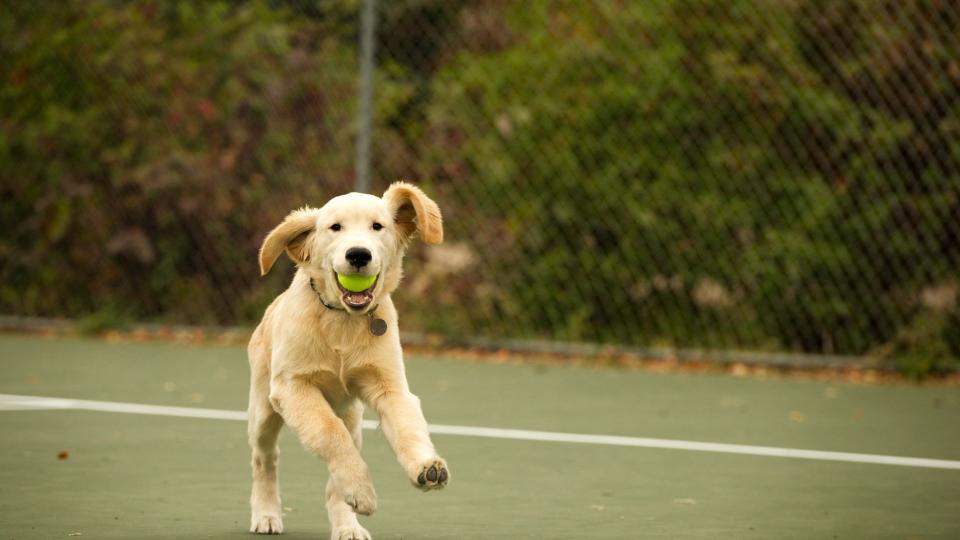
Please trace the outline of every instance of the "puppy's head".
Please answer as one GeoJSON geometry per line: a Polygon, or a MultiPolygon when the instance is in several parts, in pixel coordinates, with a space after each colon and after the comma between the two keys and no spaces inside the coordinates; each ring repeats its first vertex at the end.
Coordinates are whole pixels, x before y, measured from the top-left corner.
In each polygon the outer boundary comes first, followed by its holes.
{"type": "Polygon", "coordinates": [[[336,197],[319,209],[305,207],[292,213],[266,236],[260,252],[260,267],[262,276],[266,274],[283,251],[314,280],[314,284],[324,301],[330,304],[338,303],[350,313],[363,314],[377,303],[377,298],[396,289],[402,275],[401,263],[408,241],[417,232],[426,243],[437,244],[443,241],[442,217],[438,206],[414,185],[396,181],[380,198],[368,194],[352,193],[336,197]],[[375,279],[366,290],[350,292],[339,283],[338,275],[351,276],[364,276],[375,279]]]}

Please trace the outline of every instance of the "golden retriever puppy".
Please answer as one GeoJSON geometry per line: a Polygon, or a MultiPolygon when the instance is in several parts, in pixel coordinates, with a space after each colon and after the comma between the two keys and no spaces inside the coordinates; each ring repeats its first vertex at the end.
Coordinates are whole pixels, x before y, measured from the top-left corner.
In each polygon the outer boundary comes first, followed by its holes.
{"type": "MultiPolygon", "coordinates": [[[[326,501],[333,540],[367,540],[371,535],[359,524],[356,514],[370,515],[376,510],[377,498],[365,463],[361,457],[361,420],[365,404],[377,411],[384,434],[414,487],[424,490],[442,489],[451,476],[444,460],[436,453],[417,397],[409,391],[398,333],[397,315],[391,296],[402,278],[401,262],[408,242],[416,232],[426,243],[437,244],[443,240],[442,218],[438,206],[415,186],[397,181],[380,197],[352,192],[332,199],[322,207],[296,210],[266,236],[260,252],[260,272],[265,275],[283,251],[299,266],[289,288],[271,303],[247,346],[251,370],[248,435],[252,453],[251,532],[277,534],[283,531],[278,479],[278,434],[284,422],[294,429],[305,448],[325,461],[329,470],[326,501]],[[337,276],[352,276],[356,282],[374,281],[368,288],[354,293],[343,286],[337,276]]],[[[347,280],[346,287],[357,289],[347,280]]]]}

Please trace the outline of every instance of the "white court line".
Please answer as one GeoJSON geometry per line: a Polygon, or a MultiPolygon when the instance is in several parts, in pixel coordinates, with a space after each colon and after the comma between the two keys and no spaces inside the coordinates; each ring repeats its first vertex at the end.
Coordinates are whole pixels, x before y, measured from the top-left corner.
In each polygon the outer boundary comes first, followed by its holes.
{"type": "MultiPolygon", "coordinates": [[[[668,449],[815,460],[960,470],[960,461],[883,455],[812,450],[638,437],[566,433],[483,427],[431,424],[429,428],[431,433],[438,434],[520,440],[668,449]]],[[[0,410],[81,410],[180,417],[244,421],[247,417],[246,412],[217,409],[210,409],[44,397],[0,394],[0,410]]],[[[363,420],[363,429],[378,429],[378,421],[363,420]]]]}

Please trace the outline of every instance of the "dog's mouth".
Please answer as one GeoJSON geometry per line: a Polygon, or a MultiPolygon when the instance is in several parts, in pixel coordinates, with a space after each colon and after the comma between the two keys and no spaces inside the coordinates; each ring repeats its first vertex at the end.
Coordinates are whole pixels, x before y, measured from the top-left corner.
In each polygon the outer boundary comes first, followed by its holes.
{"type": "Polygon", "coordinates": [[[365,289],[358,291],[351,291],[344,287],[339,280],[336,272],[334,272],[334,279],[341,294],[341,300],[346,306],[354,310],[360,310],[370,305],[374,298],[373,291],[379,280],[379,275],[377,275],[372,283],[365,289]]]}

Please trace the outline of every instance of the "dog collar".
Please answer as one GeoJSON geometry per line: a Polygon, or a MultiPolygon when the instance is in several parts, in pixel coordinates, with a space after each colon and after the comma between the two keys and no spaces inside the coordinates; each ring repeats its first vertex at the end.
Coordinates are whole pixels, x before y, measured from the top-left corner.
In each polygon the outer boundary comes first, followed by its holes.
{"type": "MultiPolygon", "coordinates": [[[[373,336],[380,336],[386,333],[387,327],[386,321],[380,318],[375,316],[375,312],[379,305],[374,305],[366,314],[368,320],[368,329],[373,336]]],[[[346,308],[340,308],[327,303],[322,296],[316,287],[313,278],[310,278],[309,283],[312,290],[313,290],[321,304],[326,308],[330,310],[347,312],[346,308]]]]}
{"type": "Polygon", "coordinates": [[[328,309],[333,310],[337,310],[346,312],[346,309],[337,307],[329,304],[325,301],[320,293],[315,286],[314,279],[310,277],[309,283],[311,288],[314,292],[322,305],[328,309]]]}

